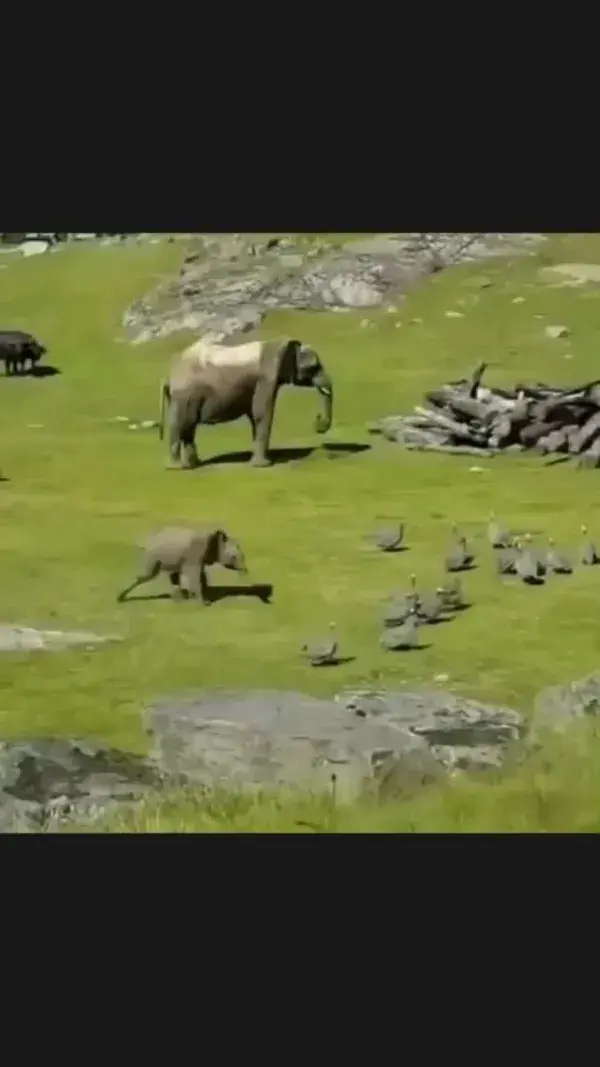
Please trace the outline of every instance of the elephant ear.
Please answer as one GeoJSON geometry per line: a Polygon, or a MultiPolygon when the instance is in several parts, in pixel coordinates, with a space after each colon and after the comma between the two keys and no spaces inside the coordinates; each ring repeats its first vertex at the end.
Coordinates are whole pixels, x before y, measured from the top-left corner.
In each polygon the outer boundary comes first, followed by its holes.
{"type": "Polygon", "coordinates": [[[211,565],[220,561],[224,548],[228,540],[227,534],[221,529],[217,529],[209,535],[205,559],[205,565],[211,565]]]}
{"type": "Polygon", "coordinates": [[[278,362],[278,384],[295,384],[298,376],[298,364],[299,354],[303,344],[297,340],[290,340],[282,344],[277,353],[278,362]]]}

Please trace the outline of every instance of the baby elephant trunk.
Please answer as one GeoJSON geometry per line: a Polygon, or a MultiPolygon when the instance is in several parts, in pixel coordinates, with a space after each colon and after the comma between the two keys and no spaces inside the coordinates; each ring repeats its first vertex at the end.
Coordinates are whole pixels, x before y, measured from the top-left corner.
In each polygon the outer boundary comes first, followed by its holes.
{"type": "Polygon", "coordinates": [[[333,405],[333,387],[330,377],[322,370],[314,380],[314,386],[321,395],[323,399],[323,413],[318,415],[315,424],[315,428],[318,433],[325,433],[329,431],[332,425],[333,405]]]}
{"type": "Polygon", "coordinates": [[[222,546],[220,551],[219,562],[226,568],[237,572],[246,575],[248,572],[244,554],[239,543],[235,542],[231,540],[227,540],[222,546]]]}

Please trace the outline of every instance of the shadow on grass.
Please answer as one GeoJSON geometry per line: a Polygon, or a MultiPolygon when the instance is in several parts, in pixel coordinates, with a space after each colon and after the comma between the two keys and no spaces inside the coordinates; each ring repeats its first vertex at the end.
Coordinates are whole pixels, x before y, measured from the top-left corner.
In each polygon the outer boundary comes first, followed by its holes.
{"type": "Polygon", "coordinates": [[[573,458],[573,455],[561,455],[557,457],[553,457],[542,464],[545,467],[552,467],[570,462],[573,458]]]}
{"type": "Polygon", "coordinates": [[[45,378],[55,376],[61,374],[60,369],[52,365],[43,364],[45,365],[36,365],[15,374],[6,375],[4,376],[13,379],[32,378],[45,378]]]}
{"type": "Polygon", "coordinates": [[[315,669],[319,669],[330,668],[347,664],[356,661],[356,656],[346,656],[344,657],[337,657],[332,660],[319,663],[309,664],[315,669]]]}
{"type": "MultiPolygon", "coordinates": [[[[272,465],[279,465],[308,458],[316,452],[322,451],[331,459],[357,454],[370,450],[370,445],[356,443],[338,444],[327,444],[320,447],[307,447],[271,449],[269,455],[272,465]]],[[[241,463],[249,463],[252,457],[252,452],[248,450],[216,455],[202,461],[201,467],[241,463]]]]}
{"type": "Polygon", "coordinates": [[[273,596],[274,588],[272,584],[265,583],[260,584],[233,586],[214,586],[209,588],[209,597],[211,603],[216,603],[221,600],[229,598],[248,597],[253,597],[260,600],[263,604],[270,604],[273,596]]]}
{"type": "MultiPolygon", "coordinates": [[[[209,601],[209,606],[223,599],[241,597],[253,597],[265,604],[270,604],[275,589],[271,583],[256,584],[235,586],[211,586],[208,591],[209,601]]],[[[154,594],[140,595],[129,595],[123,603],[140,601],[144,602],[159,601],[169,601],[173,599],[169,592],[163,592],[154,594]]],[[[183,601],[192,600],[186,594],[186,590],[182,590],[183,594],[183,601]]]]}
{"type": "Polygon", "coordinates": [[[55,376],[61,374],[60,369],[52,365],[33,366],[25,375],[36,378],[43,378],[55,376]]]}
{"type": "Polygon", "coordinates": [[[405,648],[389,649],[385,650],[394,654],[404,653],[423,652],[428,650],[433,647],[431,643],[423,643],[413,647],[405,648]]]}

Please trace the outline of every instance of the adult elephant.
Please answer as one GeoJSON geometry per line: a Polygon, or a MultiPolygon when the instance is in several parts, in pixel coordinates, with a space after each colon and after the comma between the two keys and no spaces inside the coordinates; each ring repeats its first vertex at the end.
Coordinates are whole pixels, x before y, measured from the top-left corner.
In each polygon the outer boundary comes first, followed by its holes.
{"type": "Polygon", "coordinates": [[[6,374],[21,372],[26,368],[26,362],[29,358],[31,369],[47,351],[44,345],[37,341],[34,336],[26,332],[17,330],[0,330],[0,361],[4,361],[6,374]]]}
{"type": "Polygon", "coordinates": [[[253,444],[252,465],[258,467],[270,466],[268,451],[277,396],[280,388],[285,385],[315,389],[323,396],[324,410],[315,419],[315,432],[324,433],[330,429],[332,420],[333,387],[316,351],[297,340],[273,341],[256,341],[231,347],[202,339],[186,349],[173,365],[168,380],[161,382],[160,397],[159,436],[163,439],[165,408],[169,404],[169,446],[171,463],[189,469],[200,464],[195,445],[195,432],[198,425],[211,425],[230,422],[245,416],[250,422],[253,444]]]}

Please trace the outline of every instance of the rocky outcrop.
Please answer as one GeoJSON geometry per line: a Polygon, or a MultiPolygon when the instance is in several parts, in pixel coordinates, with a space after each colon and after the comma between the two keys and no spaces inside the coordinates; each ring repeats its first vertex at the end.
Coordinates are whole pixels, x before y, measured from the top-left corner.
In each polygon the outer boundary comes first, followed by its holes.
{"type": "Polygon", "coordinates": [[[159,784],[159,774],[148,762],[134,755],[92,745],[84,741],[71,741],[59,739],[0,742],[0,832],[36,832],[59,824],[66,819],[91,820],[105,815],[113,808],[134,803],[159,784]]]}
{"type": "Polygon", "coordinates": [[[495,256],[523,254],[535,249],[544,238],[537,234],[389,234],[337,244],[333,241],[308,243],[302,236],[256,241],[244,235],[198,236],[196,248],[189,253],[178,277],[164,280],[154,291],[128,309],[122,322],[133,343],[140,343],[185,329],[226,341],[256,328],[270,309],[298,309],[339,311],[397,306],[409,289],[436,271],[456,263],[495,256]]]}
{"type": "Polygon", "coordinates": [[[78,740],[7,741],[0,743],[0,831],[32,831],[57,828],[66,820],[78,823],[95,821],[114,809],[129,808],[151,793],[185,786],[236,789],[275,789],[281,786],[316,791],[330,790],[334,779],[339,799],[350,799],[365,793],[405,794],[458,769],[483,769],[500,765],[506,752],[522,736],[521,716],[510,709],[473,702],[444,692],[394,693],[345,692],[333,700],[319,700],[297,692],[203,692],[192,698],[175,696],[154,703],[143,713],[152,751],[147,759],[78,740]]]}

